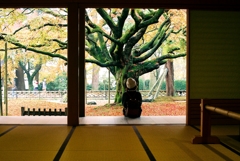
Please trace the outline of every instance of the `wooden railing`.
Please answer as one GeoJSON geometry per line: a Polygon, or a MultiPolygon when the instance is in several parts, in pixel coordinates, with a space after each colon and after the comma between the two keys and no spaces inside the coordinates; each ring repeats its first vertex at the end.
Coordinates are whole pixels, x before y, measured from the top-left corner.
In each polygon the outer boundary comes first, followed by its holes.
{"type": "Polygon", "coordinates": [[[240,114],[238,113],[226,110],[216,107],[211,106],[207,103],[209,103],[207,99],[201,99],[201,105],[200,103],[201,109],[201,124],[200,135],[195,136],[192,140],[192,143],[195,144],[216,144],[220,143],[220,139],[219,141],[218,137],[214,136],[211,135],[211,112],[213,112],[230,117],[234,119],[240,120],[240,114]]]}
{"type": "Polygon", "coordinates": [[[60,108],[58,112],[56,109],[52,110],[53,109],[48,109],[48,111],[44,108],[42,112],[40,108],[38,110],[34,110],[36,109],[34,108],[30,110],[30,109],[29,107],[26,111],[25,108],[26,107],[21,107],[21,116],[26,116],[24,115],[31,116],[29,115],[36,116],[67,116],[67,112],[68,112],[67,108],[65,108],[65,111],[62,111],[60,108]]]}

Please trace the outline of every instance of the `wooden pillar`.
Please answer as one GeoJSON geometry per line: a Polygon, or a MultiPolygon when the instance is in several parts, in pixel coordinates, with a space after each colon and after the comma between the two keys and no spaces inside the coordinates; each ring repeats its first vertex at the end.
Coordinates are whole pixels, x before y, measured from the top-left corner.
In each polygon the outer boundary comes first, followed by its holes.
{"type": "Polygon", "coordinates": [[[187,42],[187,46],[186,51],[187,49],[186,53],[187,51],[186,60],[186,78],[187,76],[186,81],[187,79],[186,84],[186,125],[189,125],[190,121],[190,115],[189,117],[190,111],[190,53],[189,55],[190,51],[190,35],[189,37],[190,33],[189,29],[190,23],[190,11],[191,10],[187,9],[187,38],[186,36],[187,42]]]}
{"type": "Polygon", "coordinates": [[[68,7],[68,109],[67,124],[70,126],[75,126],[79,125],[79,114],[78,116],[79,111],[78,100],[78,91],[79,87],[78,82],[78,4],[76,3],[70,3],[68,7]]]}
{"type": "Polygon", "coordinates": [[[204,107],[208,104],[208,100],[204,99],[201,99],[201,126],[200,137],[199,135],[194,137],[192,140],[192,143],[195,144],[218,144],[220,143],[219,139],[215,136],[211,136],[211,111],[208,110],[204,107]]]}
{"type": "Polygon", "coordinates": [[[80,52],[79,57],[79,117],[84,117],[85,115],[85,8],[81,8],[81,6],[80,5],[79,12],[79,54],[80,52]]]}

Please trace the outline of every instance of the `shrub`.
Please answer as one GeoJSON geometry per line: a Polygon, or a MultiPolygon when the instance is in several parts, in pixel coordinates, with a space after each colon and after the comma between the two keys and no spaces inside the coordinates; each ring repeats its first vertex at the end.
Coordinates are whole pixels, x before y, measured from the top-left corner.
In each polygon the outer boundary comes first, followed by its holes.
{"type": "Polygon", "coordinates": [[[87,90],[92,90],[92,85],[91,84],[87,84],[86,89],[87,90]]]}
{"type": "Polygon", "coordinates": [[[186,80],[175,80],[174,82],[174,86],[175,90],[186,90],[186,80]]]}
{"type": "MultiPolygon", "coordinates": [[[[175,80],[174,82],[174,86],[175,90],[186,90],[186,80],[175,80]]],[[[162,82],[161,86],[161,90],[166,90],[166,82],[164,82],[166,81],[162,82]]]]}
{"type": "Polygon", "coordinates": [[[54,91],[60,91],[58,90],[62,91],[67,90],[67,77],[66,73],[64,73],[58,76],[57,77],[54,81],[48,83],[47,86],[47,90],[54,91]]]}

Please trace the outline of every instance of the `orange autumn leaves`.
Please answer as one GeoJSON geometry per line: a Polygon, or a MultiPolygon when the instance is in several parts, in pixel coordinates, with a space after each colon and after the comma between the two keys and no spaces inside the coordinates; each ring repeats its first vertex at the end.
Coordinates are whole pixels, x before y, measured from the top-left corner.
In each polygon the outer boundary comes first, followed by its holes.
{"type": "MultiPolygon", "coordinates": [[[[142,116],[173,116],[186,115],[186,102],[181,102],[174,101],[170,102],[143,102],[142,107],[142,116]]],[[[50,101],[42,100],[26,100],[16,99],[14,100],[9,100],[8,105],[8,116],[21,116],[21,107],[25,107],[25,109],[30,108],[30,109],[35,108],[36,110],[39,108],[43,110],[45,108],[47,111],[50,107],[53,111],[55,109],[59,110],[60,109],[64,110],[67,105],[68,104],[50,101]]],[[[86,105],[85,108],[85,116],[122,116],[122,106],[112,105],[108,106],[108,105],[103,106],[93,105],[86,105]]],[[[3,109],[5,109],[5,105],[3,103],[3,109]]]]}
{"type": "MultiPolygon", "coordinates": [[[[173,116],[186,115],[186,103],[184,102],[156,102],[148,103],[144,102],[142,105],[142,116],[173,116]]],[[[100,106],[93,105],[89,106],[86,106],[85,113],[86,111],[86,116],[122,116],[122,106],[100,106]]]]}

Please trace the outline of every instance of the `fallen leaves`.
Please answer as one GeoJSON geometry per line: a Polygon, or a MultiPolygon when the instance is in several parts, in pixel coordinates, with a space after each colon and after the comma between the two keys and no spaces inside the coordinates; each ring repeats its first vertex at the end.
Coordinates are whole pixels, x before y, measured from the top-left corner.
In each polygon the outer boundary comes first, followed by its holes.
{"type": "MultiPolygon", "coordinates": [[[[186,115],[186,102],[182,101],[180,102],[176,101],[173,101],[169,102],[144,102],[142,105],[142,116],[166,116],[168,115],[173,116],[186,115]]],[[[51,108],[52,110],[57,109],[65,110],[65,107],[67,107],[67,104],[63,103],[49,101],[43,100],[25,100],[17,99],[15,100],[9,100],[8,105],[8,116],[21,116],[21,107],[25,107],[25,109],[30,108],[30,109],[34,108],[37,110],[39,107],[42,111],[44,108],[47,110],[51,108]]],[[[105,105],[100,106],[98,105],[86,105],[85,108],[85,116],[122,116],[122,106],[116,105],[109,105],[111,106],[105,105]]],[[[3,107],[4,111],[3,109],[5,115],[5,107],[3,107]]]]}

